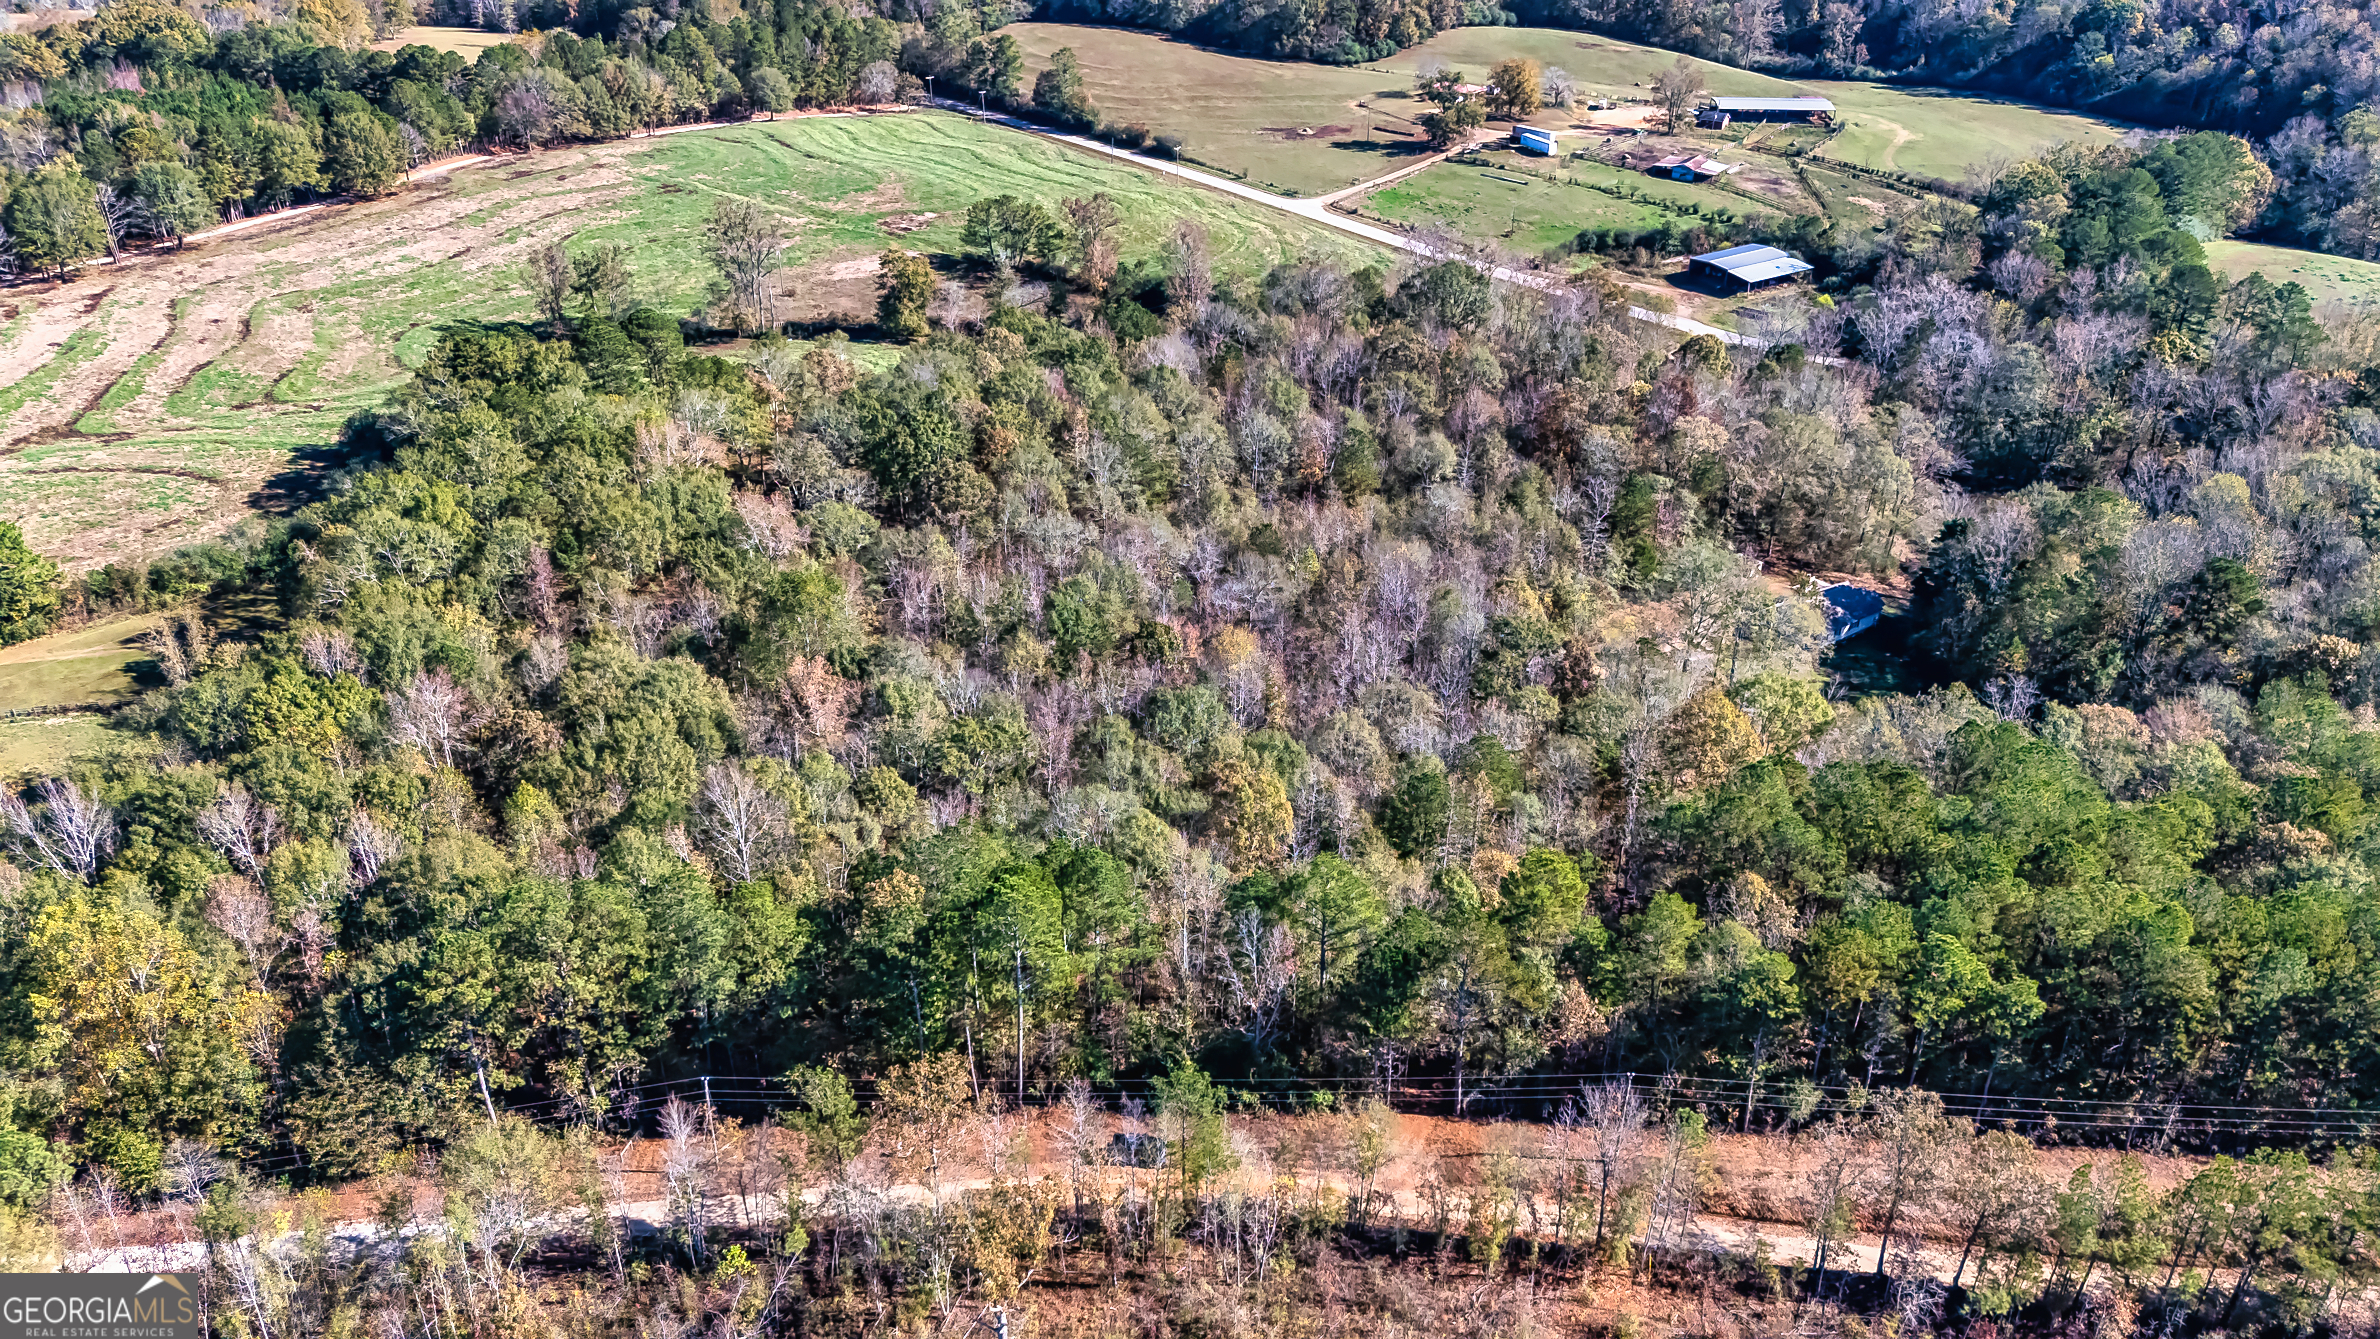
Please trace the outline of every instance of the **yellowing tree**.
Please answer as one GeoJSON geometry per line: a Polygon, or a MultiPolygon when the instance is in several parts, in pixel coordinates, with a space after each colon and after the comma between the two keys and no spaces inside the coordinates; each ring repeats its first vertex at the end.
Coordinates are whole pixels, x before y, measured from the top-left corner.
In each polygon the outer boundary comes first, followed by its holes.
{"type": "Polygon", "coordinates": [[[1497,115],[1517,119],[1533,114],[1543,105],[1542,71],[1536,61],[1515,58],[1496,63],[1490,74],[1491,102],[1497,115]]]}
{"type": "Polygon", "coordinates": [[[138,900],[121,901],[105,890],[97,895],[65,897],[36,915],[27,937],[25,964],[32,1032],[10,1047],[12,1064],[59,1073],[66,1092],[66,1108],[96,1160],[108,1161],[133,1189],[150,1190],[158,1182],[163,1135],[172,1132],[218,1141],[246,1124],[258,1103],[245,1094],[255,1071],[242,1053],[242,1038],[278,1026],[273,1001],[259,991],[232,988],[211,971],[185,938],[138,900]]]}
{"type": "Polygon", "coordinates": [[[1668,750],[1676,783],[1685,790],[1722,783],[1736,768],[1759,754],[1760,739],[1747,715],[1715,687],[1698,691],[1683,704],[1669,724],[1668,750]]]}
{"type": "Polygon", "coordinates": [[[369,38],[372,31],[370,15],[360,0],[297,0],[295,15],[301,22],[315,27],[328,42],[342,46],[351,46],[369,38]]]}
{"type": "Polygon", "coordinates": [[[1235,758],[1218,764],[1214,773],[1214,830],[1224,843],[1234,871],[1276,867],[1285,858],[1295,819],[1284,782],[1268,767],[1235,758]]]}

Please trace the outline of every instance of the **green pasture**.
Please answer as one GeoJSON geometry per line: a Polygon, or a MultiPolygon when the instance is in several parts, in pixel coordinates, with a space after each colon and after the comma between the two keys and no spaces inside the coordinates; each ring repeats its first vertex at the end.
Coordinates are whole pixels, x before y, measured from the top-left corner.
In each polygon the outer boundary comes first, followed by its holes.
{"type": "Polygon", "coordinates": [[[2115,144],[2129,132],[2127,127],[2103,119],[2008,99],[1931,88],[1836,81],[1806,81],[1799,90],[1828,98],[1837,105],[1843,128],[1820,152],[1825,157],[1868,168],[1957,181],[1973,166],[1996,157],[2012,161],[2033,157],[2062,143],[2115,144]]]}
{"type": "Polygon", "coordinates": [[[153,741],[113,728],[107,715],[79,713],[0,722],[0,782],[60,775],[84,760],[125,754],[144,755],[154,750],[153,741]]]}
{"type": "Polygon", "coordinates": [[[1428,149],[1412,119],[1426,109],[1409,96],[1410,79],[1373,70],[1264,60],[1214,51],[1145,31],[1031,22],[1005,28],[1029,53],[1027,87],[1057,49],[1071,47],[1081,61],[1086,90],[1107,121],[1181,136],[1188,156],[1201,164],[1300,195],[1328,194],[1391,170],[1428,149]]]}
{"type": "Polygon", "coordinates": [[[2316,304],[2332,302],[2360,303],[2380,300],[2380,263],[2305,250],[2225,239],[2204,244],[2209,265],[2220,274],[2235,280],[2259,271],[2273,284],[2296,282],[2308,290],[2316,304]]]}
{"type": "MultiPolygon", "coordinates": [[[[1649,102],[1655,78],[1677,60],[1679,53],[1589,33],[1558,29],[1481,26],[1452,29],[1387,60],[1359,68],[1271,61],[1215,51],[1144,30],[1033,22],[1008,26],[1029,54],[1027,83],[1060,47],[1072,47],[1082,64],[1087,90],[1106,120],[1181,135],[1192,158],[1258,183],[1309,196],[1340,190],[1388,170],[1422,149],[1411,123],[1421,109],[1408,92],[1423,64],[1439,60],[1479,80],[1499,60],[1522,56],[1570,73],[1586,99],[1649,102]]],[[[2021,159],[2066,141],[2115,142],[2126,128],[2097,118],[2013,100],[1918,87],[1837,81],[1794,81],[1690,58],[1714,95],[1829,97],[1841,110],[1843,126],[1822,152],[1844,163],[1954,180],[1994,154],[2021,159]]],[[[1753,146],[1780,152],[1824,137],[1815,131],[1775,127],[1753,133],[1753,146]]]]}
{"type": "MultiPolygon", "coordinates": [[[[1969,166],[1997,155],[2019,160],[2068,141],[2114,143],[2126,133],[2126,127],[2094,117],[2014,100],[1924,87],[1823,80],[1790,81],[1692,58],[1712,94],[1743,96],[1823,96],[1836,103],[1844,128],[1822,150],[1826,156],[1860,166],[1958,180],[1969,166]]],[[[1438,58],[1478,79],[1499,60],[1523,56],[1568,72],[1588,97],[1650,102],[1653,79],[1675,62],[1679,53],[1588,33],[1540,28],[1473,27],[1453,29],[1372,68],[1409,82],[1424,61],[1438,58]]],[[[1769,132],[1754,139],[1755,146],[1781,150],[1806,135],[1769,132]]]]}
{"type": "Polygon", "coordinates": [[[156,615],[140,615],[111,621],[70,632],[57,633],[0,649],[0,711],[59,706],[108,705],[125,700],[136,691],[133,667],[149,658],[139,639],[160,621],[156,615]]]}
{"type": "MultiPolygon", "coordinates": [[[[1409,86],[1424,62],[1437,59],[1480,81],[1496,62],[1518,56],[1567,71],[1587,98],[1650,101],[1653,79],[1676,62],[1679,53],[1585,32],[1561,29],[1482,26],[1450,29],[1413,48],[1366,68],[1390,75],[1409,86]]],[[[1689,57],[1713,93],[1746,96],[1795,96],[1799,90],[1785,80],[1689,57]]]]}
{"type": "Polygon", "coordinates": [[[1541,171],[1546,160],[1495,153],[1484,168],[1468,162],[1440,164],[1371,194],[1362,201],[1364,212],[1404,224],[1442,223],[1471,238],[1498,242],[1521,254],[1536,255],[1590,228],[1653,229],[1669,218],[1688,219],[1723,207],[1739,214],[1757,208],[1750,201],[1706,188],[1658,179],[1593,162],[1575,161],[1562,164],[1555,182],[1520,174],[1515,168],[1532,163],[1541,171]]]}

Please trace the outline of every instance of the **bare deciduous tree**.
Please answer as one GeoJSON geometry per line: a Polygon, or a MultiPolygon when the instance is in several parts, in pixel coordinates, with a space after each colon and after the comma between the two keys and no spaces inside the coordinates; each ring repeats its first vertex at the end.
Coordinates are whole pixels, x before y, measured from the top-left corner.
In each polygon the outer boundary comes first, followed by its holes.
{"type": "Polygon", "coordinates": [[[539,314],[556,332],[569,331],[568,312],[573,276],[571,260],[562,242],[554,241],[533,251],[527,263],[524,276],[539,314]]]}
{"type": "Polygon", "coordinates": [[[211,803],[197,814],[194,822],[201,836],[221,853],[241,874],[256,877],[283,836],[278,812],[255,797],[237,781],[225,785],[211,803]]]}
{"type": "Polygon", "coordinates": [[[1194,220],[1184,219],[1178,222],[1167,245],[1167,271],[1166,288],[1169,312],[1179,323],[1195,319],[1211,298],[1214,284],[1212,251],[1206,229],[1194,220]]]}
{"type": "Polygon", "coordinates": [[[111,260],[121,260],[123,239],[142,222],[144,214],[141,202],[135,197],[119,191],[111,185],[101,184],[95,191],[95,204],[102,223],[111,260]]]}
{"type": "Polygon", "coordinates": [[[1599,1251],[1603,1247],[1614,1191],[1625,1189],[1641,1159],[1649,1113],[1642,1097],[1628,1081],[1622,1080],[1583,1089],[1581,1108],[1583,1120],[1594,1136],[1595,1150],[1593,1161],[1598,1184],[1595,1245],[1599,1251]]]}
{"type": "Polygon", "coordinates": [[[706,243],[710,258],[721,276],[719,309],[732,327],[752,334],[776,326],[777,320],[773,279],[788,245],[779,223],[750,201],[722,197],[714,210],[706,243]]]}
{"type": "Polygon", "coordinates": [[[6,825],[8,842],[19,861],[48,869],[86,883],[114,850],[118,835],[115,812],[94,793],[87,793],[72,780],[51,777],[36,788],[41,803],[37,809],[13,791],[0,795],[0,824],[6,825]]]}
{"type": "Polygon", "coordinates": [[[351,815],[345,835],[351,862],[351,877],[356,886],[363,887],[375,881],[381,869],[401,853],[403,844],[401,836],[366,809],[358,806],[351,815]]]}
{"type": "Polygon", "coordinates": [[[697,798],[695,835],[706,854],[718,863],[720,871],[741,884],[764,875],[782,851],[786,840],[787,807],[739,759],[714,763],[706,770],[697,798]]]}
{"type": "Polygon", "coordinates": [[[1973,1139],[1970,1122],[1946,1115],[1939,1095],[1909,1088],[1878,1093],[1867,1130],[1875,1145],[1877,1162],[1872,1204],[1880,1235],[1877,1276],[1885,1275],[1890,1244],[1903,1216],[1930,1206],[1941,1190],[1955,1151],[1973,1139]]]}
{"type": "Polygon", "coordinates": [[[283,936],[274,924],[271,903],[253,879],[239,873],[215,878],[209,887],[205,911],[206,920],[233,942],[249,965],[252,976],[259,981],[268,980],[272,961],[281,948],[283,936]]]}
{"type": "Polygon", "coordinates": [[[1661,73],[1654,82],[1653,90],[1656,101],[1663,111],[1666,129],[1672,133],[1678,133],[1691,127],[1697,107],[1704,93],[1705,81],[1700,69],[1688,56],[1680,55],[1672,66],[1661,73]]]}
{"type": "Polygon", "coordinates": [[[416,673],[411,680],[387,694],[391,737],[401,744],[417,749],[444,767],[453,767],[456,752],[464,743],[479,714],[469,694],[443,667],[416,673]]]}
{"type": "Polygon", "coordinates": [[[693,1264],[700,1269],[707,1260],[707,1231],[710,1215],[707,1150],[702,1136],[711,1116],[708,1108],[697,1107],[671,1096],[660,1114],[660,1127],[664,1142],[663,1174],[674,1224],[684,1235],[693,1264]]]}

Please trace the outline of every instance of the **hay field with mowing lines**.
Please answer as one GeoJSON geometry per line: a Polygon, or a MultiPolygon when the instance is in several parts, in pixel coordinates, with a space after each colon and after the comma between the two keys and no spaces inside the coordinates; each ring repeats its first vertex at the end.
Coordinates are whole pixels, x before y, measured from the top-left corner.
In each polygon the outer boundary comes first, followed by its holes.
{"type": "MultiPolygon", "coordinates": [[[[689,311],[711,279],[702,252],[707,216],[720,193],[761,199],[789,221],[794,261],[781,282],[790,318],[867,320],[874,307],[874,257],[895,239],[881,224],[893,216],[937,215],[899,243],[930,254],[957,249],[961,213],[974,200],[1004,191],[1047,202],[1104,189],[1122,205],[1126,256],[1154,251],[1180,216],[1202,220],[1225,267],[1256,271],[1306,250],[1368,254],[1367,245],[1301,220],[1023,135],[938,113],[865,118],[803,118],[541,153],[453,173],[382,201],[327,209],[117,267],[97,267],[65,286],[27,286],[0,297],[0,517],[22,523],[32,544],[75,569],[165,549],[219,532],[252,511],[288,509],[319,489],[346,419],[400,386],[448,320],[525,318],[531,303],[520,271],[532,249],[559,238],[630,243],[639,297],[671,311],[689,311]]],[[[882,366],[898,356],[893,347],[858,345],[855,354],[882,366]]]]}
{"type": "MultiPolygon", "coordinates": [[[[1534,59],[1544,66],[1559,67],[1571,75],[1586,98],[1650,101],[1652,80],[1676,61],[1679,53],[1582,31],[1544,28],[1480,26],[1449,29],[1414,47],[1368,67],[1389,74],[1409,85],[1425,60],[1441,60],[1475,80],[1483,80],[1495,62],[1514,57],[1534,59]]],[[[1786,80],[1689,57],[1713,93],[1748,96],[1794,96],[1797,89],[1786,80]]]]}
{"type": "Polygon", "coordinates": [[[2333,302],[2361,303],[2380,301],[2380,263],[2305,250],[2224,239],[2205,244],[2209,266],[2220,275],[2234,280],[2259,271],[2273,284],[2297,282],[2307,289],[2316,305],[2333,302]]]}

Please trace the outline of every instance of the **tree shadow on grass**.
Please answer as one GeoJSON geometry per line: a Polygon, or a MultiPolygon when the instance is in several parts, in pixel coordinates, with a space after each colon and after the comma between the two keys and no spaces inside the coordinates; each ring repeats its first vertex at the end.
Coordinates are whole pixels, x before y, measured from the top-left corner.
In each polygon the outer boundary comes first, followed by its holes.
{"type": "Polygon", "coordinates": [[[272,515],[285,515],[330,496],[332,482],[341,469],[379,455],[375,448],[343,443],[331,443],[302,447],[293,452],[286,467],[265,479],[244,501],[251,510],[272,515]]]}

